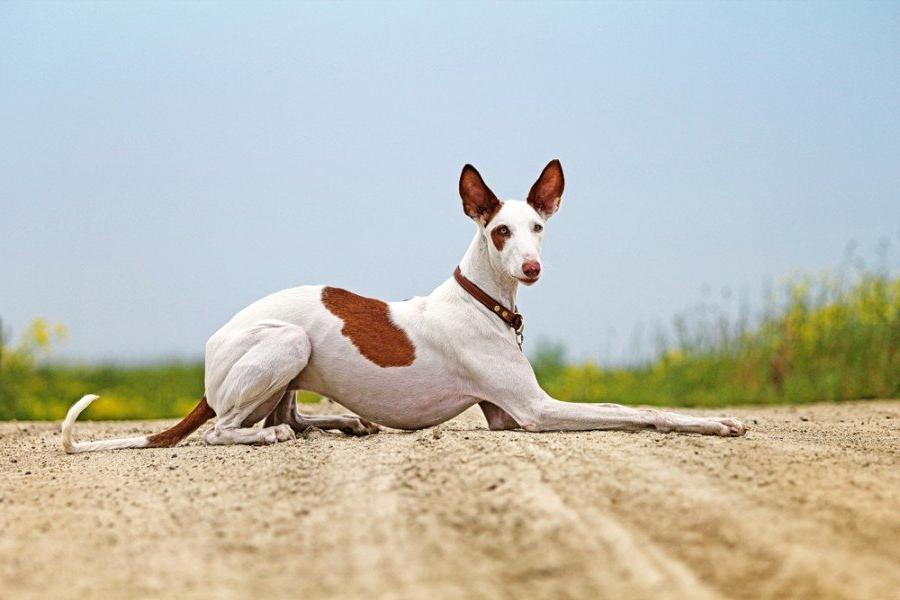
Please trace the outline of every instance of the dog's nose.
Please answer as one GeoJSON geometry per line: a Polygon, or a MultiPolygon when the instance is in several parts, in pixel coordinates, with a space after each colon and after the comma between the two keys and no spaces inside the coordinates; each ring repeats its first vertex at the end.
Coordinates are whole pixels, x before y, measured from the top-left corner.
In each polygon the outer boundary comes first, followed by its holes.
{"type": "Polygon", "coordinates": [[[522,266],[522,270],[526,277],[533,279],[539,277],[541,270],[541,266],[539,262],[535,261],[525,261],[522,266]]]}

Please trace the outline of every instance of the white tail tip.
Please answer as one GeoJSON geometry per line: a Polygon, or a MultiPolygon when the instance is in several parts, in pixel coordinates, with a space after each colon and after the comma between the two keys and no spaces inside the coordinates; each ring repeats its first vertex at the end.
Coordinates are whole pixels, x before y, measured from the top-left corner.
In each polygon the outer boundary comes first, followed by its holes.
{"type": "Polygon", "coordinates": [[[147,443],[147,437],[124,438],[89,442],[74,442],[72,438],[72,429],[77,418],[99,395],[89,394],[84,396],[70,408],[61,426],[61,440],[64,450],[70,454],[105,449],[138,448],[145,447],[147,443]]]}

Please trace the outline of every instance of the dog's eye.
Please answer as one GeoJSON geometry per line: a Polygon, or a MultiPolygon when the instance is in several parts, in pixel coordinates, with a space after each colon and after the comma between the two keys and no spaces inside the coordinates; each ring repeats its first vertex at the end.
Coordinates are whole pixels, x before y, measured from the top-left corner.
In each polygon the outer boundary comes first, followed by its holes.
{"type": "Polygon", "coordinates": [[[543,226],[541,224],[537,223],[536,223],[533,228],[533,231],[536,232],[540,232],[543,230],[543,226]]]}
{"type": "Polygon", "coordinates": [[[505,237],[510,235],[510,231],[507,226],[503,225],[504,226],[500,226],[497,230],[499,234],[505,237]]]}

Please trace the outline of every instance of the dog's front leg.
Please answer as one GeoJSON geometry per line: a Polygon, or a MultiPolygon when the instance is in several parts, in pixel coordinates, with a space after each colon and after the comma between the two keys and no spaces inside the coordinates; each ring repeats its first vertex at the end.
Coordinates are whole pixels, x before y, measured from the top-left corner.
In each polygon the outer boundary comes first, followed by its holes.
{"type": "MultiPolygon", "coordinates": [[[[527,359],[520,353],[509,354],[502,369],[496,367],[496,361],[471,351],[467,365],[480,389],[479,395],[523,429],[531,432],[593,430],[616,430],[635,431],[647,429],[663,432],[678,432],[725,436],[737,436],[745,434],[745,427],[736,419],[711,417],[698,417],[650,409],[640,409],[614,404],[581,403],[563,402],[552,398],[541,389],[527,359]]],[[[481,405],[491,425],[492,415],[499,425],[504,418],[481,405]]]]}
{"type": "Polygon", "coordinates": [[[478,402],[487,421],[490,430],[509,430],[521,428],[519,424],[512,416],[494,404],[486,401],[478,402]]]}
{"type": "Polygon", "coordinates": [[[601,430],[618,430],[635,431],[643,429],[650,429],[662,432],[678,432],[725,436],[739,436],[744,434],[746,429],[739,421],[730,418],[706,417],[698,417],[650,409],[639,409],[613,404],[573,403],[559,401],[545,395],[543,397],[530,402],[523,403],[520,416],[513,413],[516,419],[522,419],[523,428],[530,431],[601,430]]]}

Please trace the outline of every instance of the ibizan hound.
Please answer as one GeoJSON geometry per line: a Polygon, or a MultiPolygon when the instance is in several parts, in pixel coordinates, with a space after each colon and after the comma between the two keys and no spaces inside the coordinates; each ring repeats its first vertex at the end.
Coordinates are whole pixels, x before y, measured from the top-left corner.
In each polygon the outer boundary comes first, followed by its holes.
{"type": "Polygon", "coordinates": [[[655,430],[731,436],[743,435],[745,427],[735,419],[698,417],[610,404],[571,403],[556,400],[542,390],[520,346],[522,322],[515,309],[518,286],[535,284],[541,273],[540,250],[546,222],[559,209],[564,183],[561,164],[551,160],[532,187],[526,201],[499,201],[473,166],[463,167],[459,187],[464,212],[478,228],[455,274],[427,296],[387,303],[328,286],[300,286],[266,296],[238,313],[207,341],[205,359],[205,396],[183,421],[160,434],[122,439],[74,443],[71,431],[75,419],[97,396],[87,395],[71,407],[62,426],[63,447],[69,453],[106,449],[174,446],[211,417],[218,418],[204,436],[209,444],[268,444],[289,440],[310,427],[339,430],[355,436],[379,432],[378,425],[409,430],[429,427],[451,419],[476,403],[480,405],[491,430],[522,428],[529,432],[576,430],[655,430]],[[309,390],[331,398],[361,416],[313,417],[299,414],[295,401],[296,390],[309,390]]]}

